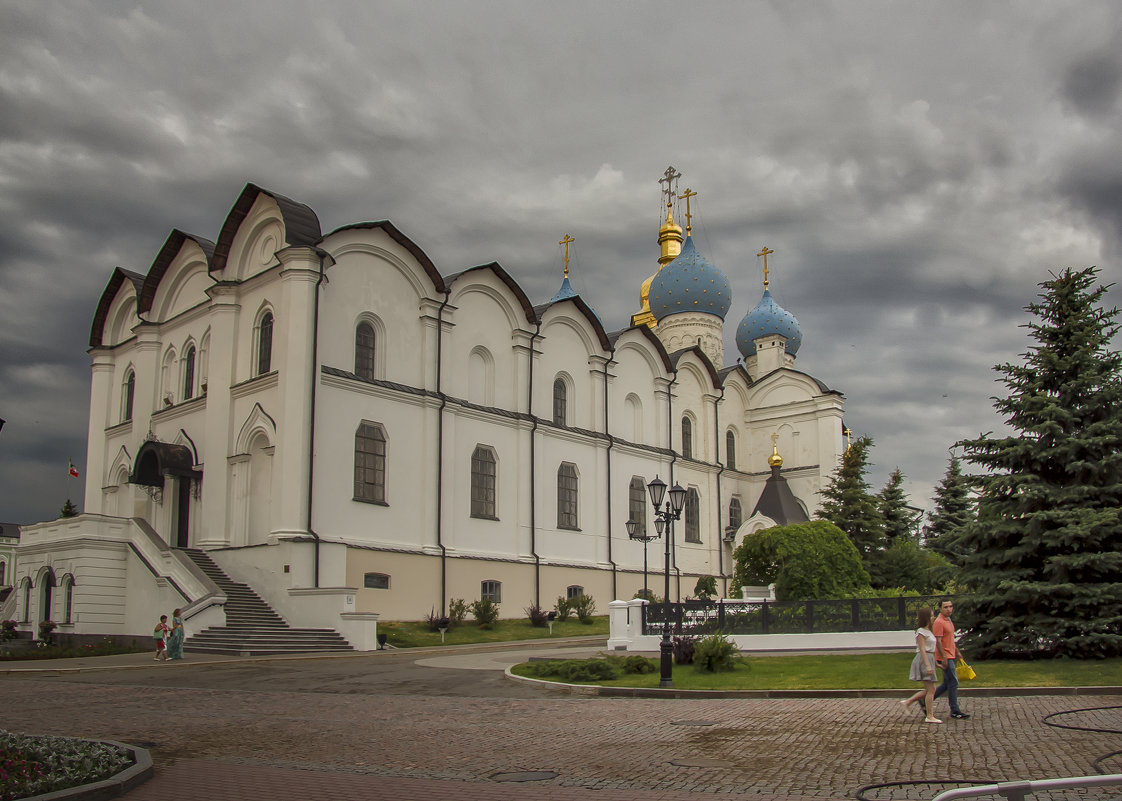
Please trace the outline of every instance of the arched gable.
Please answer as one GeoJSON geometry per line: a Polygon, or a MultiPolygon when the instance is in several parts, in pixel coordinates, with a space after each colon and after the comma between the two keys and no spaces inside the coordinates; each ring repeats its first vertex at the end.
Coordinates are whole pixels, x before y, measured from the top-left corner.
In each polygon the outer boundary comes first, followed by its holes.
{"type": "Polygon", "coordinates": [[[549,329],[554,326],[563,326],[567,329],[573,331],[580,340],[586,354],[603,353],[611,350],[611,345],[598,320],[588,307],[578,298],[572,298],[540,308],[541,332],[546,338],[546,347],[548,347],[549,329]]]}
{"type": "Polygon", "coordinates": [[[286,247],[313,247],[322,239],[318,217],[312,208],[248,182],[227,216],[215,245],[210,267],[212,273],[224,273],[227,279],[243,280],[275,263],[275,252],[286,247]]]}
{"type": "Polygon", "coordinates": [[[698,364],[697,369],[700,373],[704,373],[704,378],[699,378],[700,383],[708,385],[708,389],[719,390],[721,385],[720,377],[712,362],[699,346],[694,345],[671,353],[670,358],[675,370],[681,371],[684,365],[689,364],[694,360],[690,357],[696,357],[698,364]]]}
{"type": "Polygon", "coordinates": [[[253,408],[241,426],[236,441],[236,454],[244,454],[249,452],[250,445],[258,435],[263,435],[271,445],[276,443],[276,424],[274,419],[266,413],[259,403],[255,403],[253,408]]]}
{"type": "Polygon", "coordinates": [[[428,255],[408,237],[402,233],[389,221],[384,221],[356,223],[337,228],[321,240],[320,245],[337,261],[344,255],[354,252],[366,253],[384,259],[398,269],[414,285],[417,296],[424,296],[432,292],[443,293],[446,289],[445,281],[428,255]],[[346,232],[366,230],[380,233],[410,254],[415,261],[414,265],[401,258],[384,244],[377,242],[376,235],[364,240],[341,236],[346,232]],[[417,268],[427,279],[427,283],[420,280],[417,268]]]}
{"type": "Polygon", "coordinates": [[[777,406],[808,401],[825,394],[841,394],[827,388],[823,384],[807,374],[785,368],[780,368],[762,377],[752,384],[748,392],[749,403],[755,408],[777,406]]]}
{"type": "Polygon", "coordinates": [[[145,279],[140,295],[138,307],[141,314],[154,313],[148,318],[154,322],[162,322],[207,300],[206,290],[215,283],[208,275],[215,245],[208,240],[186,234],[178,230],[173,230],[156,258],[145,279]]]}
{"type": "Polygon", "coordinates": [[[133,325],[140,321],[137,315],[137,303],[144,281],[143,275],[116,267],[113,272],[99,301],[91,327],[89,343],[90,347],[112,346],[119,343],[121,339],[116,338],[126,326],[130,332],[133,325]]]}
{"type": "Polygon", "coordinates": [[[121,446],[116,455],[110,463],[108,473],[110,485],[119,485],[126,482],[132,471],[133,459],[125,446],[121,446]],[[121,480],[122,474],[124,475],[124,481],[121,480]]]}
{"type": "Polygon", "coordinates": [[[456,299],[474,291],[483,292],[497,301],[507,317],[509,328],[514,329],[536,324],[537,318],[533,307],[528,298],[516,281],[496,262],[474,267],[449,277],[448,282],[452,305],[458,305],[456,299]],[[481,277],[485,275],[492,275],[510,292],[502,292],[481,277]]]}
{"type": "MultiPolygon", "coordinates": [[[[599,318],[588,304],[579,295],[575,295],[556,302],[541,305],[534,308],[537,319],[543,323],[543,329],[546,322],[546,318],[552,316],[552,312],[556,310],[560,313],[568,311],[571,318],[574,312],[588,324],[590,335],[595,337],[597,344],[602,351],[610,351],[612,347],[611,341],[599,318]]],[[[592,353],[593,348],[590,346],[585,349],[592,353]]]]}

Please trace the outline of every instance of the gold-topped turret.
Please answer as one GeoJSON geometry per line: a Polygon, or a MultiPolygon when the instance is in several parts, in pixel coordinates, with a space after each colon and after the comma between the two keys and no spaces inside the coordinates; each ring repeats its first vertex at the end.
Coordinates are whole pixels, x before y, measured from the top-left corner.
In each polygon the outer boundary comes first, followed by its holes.
{"type": "Polygon", "coordinates": [[[659,231],[660,256],[658,260],[659,268],[642,283],[640,294],[640,311],[632,316],[631,321],[632,325],[646,325],[651,328],[655,327],[657,322],[649,306],[649,293],[651,285],[661,269],[679,256],[684,239],[682,228],[673,219],[673,201],[677,196],[676,182],[682,175],[669,165],[662,178],[658,180],[660,184],[666,184],[661,193],[667,197],[667,208],[665,220],[659,231]]]}
{"type": "Polygon", "coordinates": [[[778,433],[773,433],[772,437],[773,443],[773,451],[771,455],[768,459],[768,465],[774,468],[782,466],[783,460],[782,456],[779,454],[777,446],[778,437],[778,433]]]}

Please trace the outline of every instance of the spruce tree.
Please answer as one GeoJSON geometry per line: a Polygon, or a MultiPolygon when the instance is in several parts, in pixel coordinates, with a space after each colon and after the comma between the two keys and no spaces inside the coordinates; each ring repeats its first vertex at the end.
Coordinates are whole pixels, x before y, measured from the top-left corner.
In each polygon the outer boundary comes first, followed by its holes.
{"type": "Polygon", "coordinates": [[[904,477],[898,466],[893,472],[885,486],[876,497],[887,547],[898,539],[916,539],[916,527],[922,513],[911,510],[907,503],[908,498],[902,487],[904,477]]]}
{"type": "Polygon", "coordinates": [[[961,566],[965,556],[961,538],[963,527],[976,519],[975,501],[971,493],[971,478],[962,473],[960,458],[952,455],[946,474],[934,492],[934,510],[930,513],[925,531],[925,546],[947,558],[953,564],[961,566]]]}
{"type": "Polygon", "coordinates": [[[828,485],[821,493],[823,499],[817,514],[819,518],[829,521],[846,533],[863,559],[884,546],[884,530],[876,499],[869,491],[869,485],[865,478],[869,450],[874,442],[868,437],[862,437],[853,441],[844,453],[841,464],[828,485]]]}
{"type": "Polygon", "coordinates": [[[1122,355],[1111,347],[1119,311],[1099,306],[1108,287],[1096,286],[1097,270],[1067,271],[1042,284],[1041,300],[1026,307],[1037,318],[1027,325],[1034,342],[1020,364],[1005,363],[996,367],[1010,393],[994,403],[1015,433],[1005,436],[982,435],[962,443],[966,460],[989,471],[980,477],[979,519],[964,529],[963,544],[967,552],[963,577],[971,594],[961,621],[971,630],[966,652],[982,657],[1112,657],[1122,655],[1122,413],[1122,355]]]}
{"type": "Polygon", "coordinates": [[[79,513],[77,509],[70,499],[68,498],[63,506],[60,510],[60,518],[68,518],[77,516],[79,513]]]}

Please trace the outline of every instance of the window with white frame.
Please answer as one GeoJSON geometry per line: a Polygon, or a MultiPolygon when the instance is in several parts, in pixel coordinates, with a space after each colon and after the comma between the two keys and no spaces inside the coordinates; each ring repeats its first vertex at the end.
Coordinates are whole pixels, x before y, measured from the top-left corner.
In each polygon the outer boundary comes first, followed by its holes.
{"type": "Polygon", "coordinates": [[[479,518],[496,519],[497,466],[494,451],[489,447],[478,444],[472,454],[471,463],[471,516],[479,518]]]}
{"type": "Polygon", "coordinates": [[[122,397],[122,409],[121,422],[130,422],[133,418],[133,411],[135,395],[136,376],[134,371],[130,369],[127,373],[124,383],[122,397]]]}
{"type": "Polygon", "coordinates": [[[691,487],[688,491],[686,499],[684,512],[685,524],[685,542],[701,543],[700,530],[700,498],[697,490],[691,487]]]}
{"type": "Polygon", "coordinates": [[[355,375],[359,378],[371,382],[375,377],[375,347],[376,343],[374,326],[366,321],[357,324],[355,336],[355,375]]]}
{"type": "Polygon", "coordinates": [[[553,420],[554,424],[563,426],[567,424],[567,387],[563,378],[557,377],[554,382],[553,387],[553,420]]]}
{"type": "Polygon", "coordinates": [[[500,581],[494,580],[485,580],[481,582],[480,600],[488,600],[495,603],[501,603],[502,599],[501,594],[502,586],[500,581]]]}
{"type": "Polygon", "coordinates": [[[570,463],[562,463],[559,467],[557,475],[557,524],[559,528],[572,529],[578,529],[578,496],[579,486],[576,466],[570,463]]]}
{"type": "Polygon", "coordinates": [[[569,585],[566,590],[566,598],[570,600],[584,596],[585,592],[583,586],[577,585],[569,585]]]}
{"type": "Polygon", "coordinates": [[[68,625],[73,623],[73,597],[74,579],[73,575],[67,575],[63,580],[62,586],[63,596],[63,623],[68,625]]]}
{"type": "Polygon", "coordinates": [[[735,529],[739,528],[742,522],[742,508],[739,498],[735,497],[730,499],[729,508],[729,526],[735,529]]]}
{"type": "Polygon", "coordinates": [[[630,481],[628,495],[629,517],[635,524],[635,534],[639,536],[645,536],[647,531],[646,524],[646,514],[647,492],[643,477],[634,476],[630,481]]]}
{"type": "Polygon", "coordinates": [[[271,372],[271,358],[274,323],[274,315],[270,312],[266,312],[261,318],[258,328],[256,362],[256,375],[263,375],[271,372]]]}
{"type": "Polygon", "coordinates": [[[693,458],[692,437],[692,422],[689,417],[683,417],[681,423],[681,453],[684,458],[693,458]]]}
{"type": "Polygon", "coordinates": [[[386,452],[386,439],[384,429],[380,424],[362,420],[355,434],[354,465],[354,500],[385,504],[386,452]]]}
{"type": "Polygon", "coordinates": [[[726,432],[726,466],[730,469],[736,469],[736,435],[731,429],[726,432]]]}
{"type": "Polygon", "coordinates": [[[183,358],[183,373],[182,396],[184,401],[194,398],[195,371],[196,363],[196,348],[192,345],[187,348],[183,358]]]}

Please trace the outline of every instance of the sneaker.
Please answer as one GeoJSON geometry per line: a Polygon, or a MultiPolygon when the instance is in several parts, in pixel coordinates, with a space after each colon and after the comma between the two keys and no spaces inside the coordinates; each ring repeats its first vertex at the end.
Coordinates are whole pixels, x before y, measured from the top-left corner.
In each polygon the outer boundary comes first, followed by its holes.
{"type": "Polygon", "coordinates": [[[950,717],[957,719],[967,719],[971,717],[970,714],[959,711],[960,712],[952,712],[950,717]]]}
{"type": "Polygon", "coordinates": [[[931,717],[925,717],[925,723],[941,724],[943,721],[939,719],[931,717]]]}

